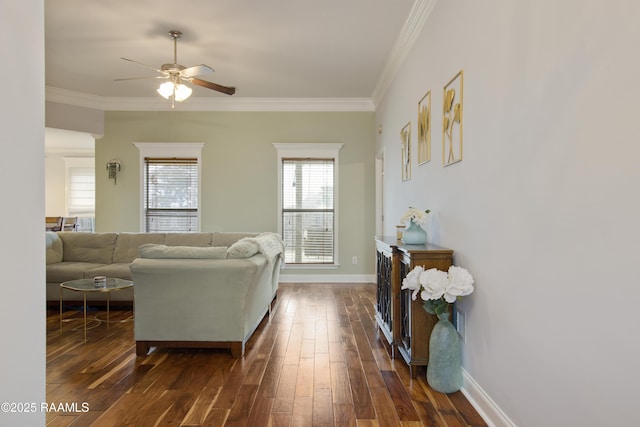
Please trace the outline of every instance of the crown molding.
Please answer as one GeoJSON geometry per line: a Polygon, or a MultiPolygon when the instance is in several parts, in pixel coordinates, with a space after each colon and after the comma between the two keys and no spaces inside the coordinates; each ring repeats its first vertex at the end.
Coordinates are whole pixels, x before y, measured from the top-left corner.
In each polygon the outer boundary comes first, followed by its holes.
{"type": "Polygon", "coordinates": [[[422,30],[437,1],[438,0],[416,0],[404,25],[393,47],[377,83],[372,96],[372,100],[374,107],[379,104],[401,65],[404,61],[412,48],[418,36],[422,30]]]}
{"type": "Polygon", "coordinates": [[[45,86],[45,101],[71,105],[91,109],[102,110],[102,97],[97,96],[48,86],[45,86]]]}
{"type": "Polygon", "coordinates": [[[216,111],[257,112],[261,111],[282,112],[374,112],[374,105],[370,98],[217,98],[192,97],[182,103],[176,103],[175,108],[171,109],[171,103],[160,97],[103,97],[46,86],[46,101],[105,111],[216,111]]]}

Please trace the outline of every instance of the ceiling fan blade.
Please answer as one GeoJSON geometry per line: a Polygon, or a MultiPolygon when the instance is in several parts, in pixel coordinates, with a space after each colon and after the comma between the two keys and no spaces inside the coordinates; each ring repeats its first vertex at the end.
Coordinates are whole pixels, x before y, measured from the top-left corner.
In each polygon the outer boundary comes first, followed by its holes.
{"type": "Polygon", "coordinates": [[[223,93],[230,95],[233,95],[237,89],[234,87],[228,87],[220,85],[207,81],[199,79],[194,77],[190,79],[191,83],[210,89],[223,93]]]}
{"type": "Polygon", "coordinates": [[[166,79],[169,77],[168,76],[161,76],[144,76],[136,77],[122,78],[114,79],[114,81],[136,80],[147,79],[166,79]]]}
{"type": "Polygon", "coordinates": [[[214,70],[210,67],[206,65],[202,64],[199,65],[190,67],[185,69],[181,71],[181,75],[187,78],[190,78],[198,75],[209,74],[214,72],[214,70]]]}
{"type": "Polygon", "coordinates": [[[165,72],[160,69],[157,68],[149,65],[132,60],[127,58],[121,57],[121,59],[126,61],[134,63],[145,67],[156,71],[160,73],[165,74],[165,72]]]}

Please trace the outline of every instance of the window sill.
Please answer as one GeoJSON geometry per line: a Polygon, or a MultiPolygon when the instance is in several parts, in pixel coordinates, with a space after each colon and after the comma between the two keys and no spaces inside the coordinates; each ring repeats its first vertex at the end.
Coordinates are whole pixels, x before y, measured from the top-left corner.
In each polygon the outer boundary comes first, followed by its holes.
{"type": "Polygon", "coordinates": [[[339,268],[339,264],[285,264],[284,269],[285,270],[324,270],[335,269],[339,268]]]}

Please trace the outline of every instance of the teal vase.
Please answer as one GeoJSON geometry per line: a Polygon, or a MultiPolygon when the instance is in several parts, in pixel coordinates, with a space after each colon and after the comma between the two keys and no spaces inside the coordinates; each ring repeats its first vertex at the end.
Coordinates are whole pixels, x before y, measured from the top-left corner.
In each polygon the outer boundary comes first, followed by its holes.
{"type": "Polygon", "coordinates": [[[461,343],[456,330],[449,320],[449,311],[443,313],[438,315],[439,320],[434,327],[432,331],[429,343],[429,358],[427,368],[427,381],[430,387],[438,392],[447,393],[452,393],[458,391],[462,386],[461,347],[461,343]]]}
{"type": "Polygon", "coordinates": [[[410,221],[408,227],[404,230],[402,239],[405,244],[410,244],[414,245],[425,244],[426,242],[427,235],[420,225],[410,221]]]}

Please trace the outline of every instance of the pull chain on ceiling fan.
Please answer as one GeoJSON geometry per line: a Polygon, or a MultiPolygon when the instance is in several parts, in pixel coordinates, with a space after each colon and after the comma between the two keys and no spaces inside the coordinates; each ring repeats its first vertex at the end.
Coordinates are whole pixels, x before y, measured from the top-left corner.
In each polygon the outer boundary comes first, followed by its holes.
{"type": "Polygon", "coordinates": [[[159,69],[124,57],[122,59],[154,70],[162,75],[156,76],[152,76],[125,78],[115,79],[115,81],[162,78],[170,80],[161,84],[157,91],[162,96],[166,99],[172,98],[172,109],[175,101],[181,102],[188,98],[192,93],[192,89],[183,83],[190,83],[232,96],[235,92],[235,87],[224,86],[194,77],[200,75],[213,73],[215,71],[210,67],[203,64],[198,65],[187,68],[177,62],[177,42],[183,33],[175,29],[168,32],[174,43],[174,52],[173,63],[163,64],[159,69]]]}

